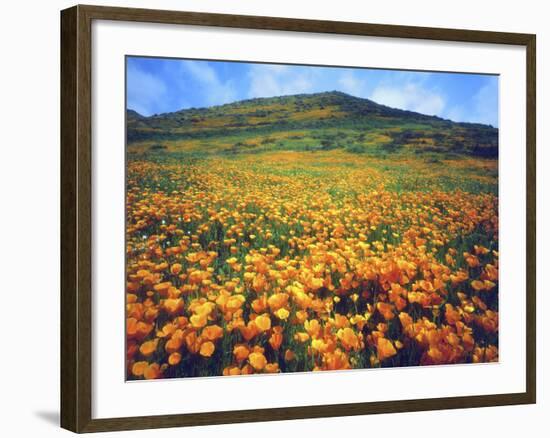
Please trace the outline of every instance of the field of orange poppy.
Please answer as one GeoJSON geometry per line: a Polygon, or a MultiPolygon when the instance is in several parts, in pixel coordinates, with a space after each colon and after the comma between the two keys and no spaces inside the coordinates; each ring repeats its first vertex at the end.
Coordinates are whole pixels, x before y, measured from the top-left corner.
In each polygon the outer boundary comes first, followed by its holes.
{"type": "Polygon", "coordinates": [[[413,154],[381,157],[336,149],[325,151],[266,151],[262,153],[201,155],[165,152],[129,155],[127,166],[126,232],[126,340],[127,376],[129,380],[454,364],[498,361],[498,192],[497,159],[453,155],[432,161],[413,154]]]}

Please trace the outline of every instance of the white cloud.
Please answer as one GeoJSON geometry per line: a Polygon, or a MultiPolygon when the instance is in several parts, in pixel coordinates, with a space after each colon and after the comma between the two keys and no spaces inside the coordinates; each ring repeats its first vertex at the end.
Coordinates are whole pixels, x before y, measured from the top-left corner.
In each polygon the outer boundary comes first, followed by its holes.
{"type": "Polygon", "coordinates": [[[278,74],[282,74],[289,73],[291,69],[291,66],[287,65],[279,64],[262,64],[260,65],[256,65],[260,68],[266,71],[278,74]]]}
{"type": "Polygon", "coordinates": [[[296,94],[313,92],[314,78],[315,71],[312,69],[307,69],[297,72],[293,69],[280,65],[252,65],[248,73],[250,84],[248,91],[248,97],[252,98],[259,97],[269,97],[296,94]]]}
{"type": "Polygon", "coordinates": [[[445,112],[444,118],[451,119],[449,120],[460,122],[467,121],[466,112],[463,106],[459,105],[451,107],[446,113],[445,112]]]}
{"type": "Polygon", "coordinates": [[[473,98],[474,106],[474,118],[480,123],[489,124],[493,126],[498,126],[498,81],[492,81],[481,88],[473,98]]]}
{"type": "Polygon", "coordinates": [[[154,113],[156,108],[162,105],[165,99],[167,89],[163,81],[152,75],[130,65],[127,72],[127,89],[129,90],[128,99],[128,107],[143,115],[148,116],[154,113]]]}
{"type": "Polygon", "coordinates": [[[366,91],[367,81],[364,79],[359,79],[353,72],[349,71],[344,71],[339,77],[337,82],[340,87],[340,90],[346,93],[359,97],[365,97],[366,91]]]}
{"type": "Polygon", "coordinates": [[[445,107],[446,103],[444,97],[435,90],[429,89],[423,86],[422,82],[405,82],[401,84],[381,84],[374,89],[370,97],[375,102],[396,108],[413,111],[429,115],[441,115],[445,107]]]}
{"type": "Polygon", "coordinates": [[[224,81],[220,80],[215,70],[206,63],[193,61],[189,61],[181,64],[183,69],[192,76],[194,80],[205,86],[203,90],[207,105],[218,105],[234,101],[237,97],[237,93],[233,81],[231,80],[224,81]]]}
{"type": "Polygon", "coordinates": [[[454,106],[445,112],[444,117],[457,122],[466,122],[488,124],[498,128],[498,83],[495,79],[482,87],[463,104],[454,106]]]}

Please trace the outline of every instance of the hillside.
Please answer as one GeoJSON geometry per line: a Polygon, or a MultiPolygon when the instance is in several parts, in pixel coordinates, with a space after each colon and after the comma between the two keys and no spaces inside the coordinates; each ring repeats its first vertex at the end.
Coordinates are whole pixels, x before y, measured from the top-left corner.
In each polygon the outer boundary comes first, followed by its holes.
{"type": "Polygon", "coordinates": [[[130,152],[144,152],[154,150],[185,151],[195,151],[232,154],[258,152],[265,150],[326,150],[340,148],[356,153],[399,153],[432,154],[436,153],[463,154],[491,158],[498,157],[498,129],[486,125],[454,122],[440,118],[388,107],[369,100],[334,91],[330,92],[245,100],[224,105],[198,109],[187,109],[175,112],[145,117],[132,110],[127,110],[127,139],[130,152]]]}

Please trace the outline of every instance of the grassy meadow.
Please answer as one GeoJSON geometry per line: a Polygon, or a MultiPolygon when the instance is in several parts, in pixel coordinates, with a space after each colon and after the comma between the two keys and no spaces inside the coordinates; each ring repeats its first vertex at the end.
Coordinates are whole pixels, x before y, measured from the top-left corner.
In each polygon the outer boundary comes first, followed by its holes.
{"type": "Polygon", "coordinates": [[[382,106],[338,93],[257,100],[145,118],[133,113],[128,115],[126,238],[126,302],[127,379],[148,379],[491,362],[498,361],[498,153],[495,129],[482,125],[460,124],[382,106]]]}

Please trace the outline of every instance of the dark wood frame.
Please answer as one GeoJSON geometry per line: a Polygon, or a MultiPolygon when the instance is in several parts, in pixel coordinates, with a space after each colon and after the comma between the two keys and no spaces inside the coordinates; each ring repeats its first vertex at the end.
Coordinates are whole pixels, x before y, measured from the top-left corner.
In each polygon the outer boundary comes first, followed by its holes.
{"type": "Polygon", "coordinates": [[[536,213],[535,187],[536,183],[535,119],[536,103],[536,36],[531,34],[509,33],[296,19],[105,7],[80,5],[61,11],[61,426],[75,432],[88,432],[295,419],[506,405],[536,403],[536,261],[535,257],[536,213]],[[92,419],[92,389],[91,246],[91,182],[92,172],[91,139],[91,20],[110,20],[276,30],[402,38],[517,45],[526,47],[527,157],[527,253],[526,392],[506,394],[298,407],[121,418],[92,419]]]}

